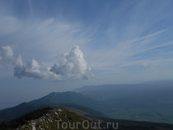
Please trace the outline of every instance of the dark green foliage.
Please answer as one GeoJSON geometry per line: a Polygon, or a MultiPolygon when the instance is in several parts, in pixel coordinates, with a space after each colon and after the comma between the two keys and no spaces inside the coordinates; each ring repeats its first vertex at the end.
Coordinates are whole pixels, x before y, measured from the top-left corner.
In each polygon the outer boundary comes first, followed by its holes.
{"type": "Polygon", "coordinates": [[[82,111],[79,113],[77,114],[86,115],[86,112],[88,116],[89,114],[91,115],[101,117],[99,116],[108,117],[101,113],[90,108],[89,108],[75,104],[70,103],[60,104],[61,105],[57,104],[49,104],[45,105],[37,104],[27,103],[23,103],[15,107],[10,108],[3,110],[0,111],[0,122],[4,121],[7,122],[17,118],[25,114],[34,110],[39,109],[46,107],[55,108],[59,108],[66,109],[74,111],[79,111],[77,112],[82,111]]]}
{"type": "Polygon", "coordinates": [[[72,118],[70,117],[67,118],[70,120],[72,120],[72,118]]]}
{"type": "Polygon", "coordinates": [[[0,130],[10,130],[10,128],[8,128],[6,123],[5,122],[1,122],[3,123],[0,123],[0,130]]]}
{"type": "Polygon", "coordinates": [[[23,115],[34,110],[41,109],[39,108],[43,108],[46,106],[38,104],[20,103],[22,104],[17,105],[17,106],[5,109],[0,111],[0,122],[2,121],[7,122],[23,115]]]}
{"type": "Polygon", "coordinates": [[[41,117],[50,110],[52,109],[48,107],[44,108],[35,110],[34,111],[20,117],[16,119],[11,121],[12,122],[9,122],[13,128],[16,128],[20,125],[26,124],[28,122],[26,121],[37,119],[41,117]]]}
{"type": "Polygon", "coordinates": [[[35,110],[34,111],[24,115],[20,117],[15,119],[16,120],[13,120],[7,123],[0,123],[0,130],[10,130],[18,127],[28,123],[28,121],[40,118],[41,117],[50,110],[52,110],[51,108],[47,107],[44,108],[35,110]]]}

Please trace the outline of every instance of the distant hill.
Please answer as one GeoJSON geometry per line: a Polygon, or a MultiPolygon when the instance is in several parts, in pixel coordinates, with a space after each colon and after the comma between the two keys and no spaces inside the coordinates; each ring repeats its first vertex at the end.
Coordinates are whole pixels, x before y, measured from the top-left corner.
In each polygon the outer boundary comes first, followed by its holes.
{"type": "Polygon", "coordinates": [[[22,115],[28,112],[36,109],[45,107],[58,108],[62,108],[75,111],[82,115],[92,118],[103,116],[105,117],[107,116],[116,119],[123,119],[137,121],[147,121],[152,122],[169,123],[173,123],[173,97],[172,93],[173,91],[173,87],[171,86],[150,85],[146,84],[132,84],[126,85],[121,84],[117,85],[111,85],[89,86],[83,87],[75,90],[76,92],[54,92],[47,95],[41,98],[32,101],[27,103],[24,103],[14,107],[6,109],[0,111],[0,121],[6,121],[13,119],[22,115]],[[92,114],[97,116],[92,117],[92,114]]]}
{"type": "Polygon", "coordinates": [[[102,107],[98,108],[97,111],[99,111],[113,118],[118,119],[124,119],[142,121],[162,122],[169,123],[173,123],[173,93],[173,83],[172,85],[169,81],[169,85],[148,83],[142,84],[110,84],[104,85],[86,86],[73,90],[75,91],[91,98],[100,102],[102,102],[102,107]]]}
{"type": "Polygon", "coordinates": [[[169,107],[173,107],[173,93],[172,95],[173,89],[173,83],[172,86],[166,86],[143,84],[123,84],[111,85],[107,84],[109,85],[102,85],[90,86],[86,86],[73,90],[78,92],[95,100],[105,102],[108,106],[108,104],[111,105],[115,104],[119,106],[130,107],[130,106],[135,107],[133,106],[140,107],[146,107],[144,106],[151,107],[163,107],[167,106],[169,107]]]}
{"type": "Polygon", "coordinates": [[[92,108],[93,109],[98,108],[96,107],[100,106],[100,102],[97,101],[93,99],[82,94],[75,92],[70,91],[66,92],[53,92],[39,99],[31,101],[31,102],[28,103],[33,104],[35,103],[40,104],[60,104],[69,103],[76,104],[92,108]]]}
{"type": "Polygon", "coordinates": [[[173,80],[159,80],[155,81],[149,81],[142,84],[145,84],[153,85],[166,86],[173,86],[173,80]]]}

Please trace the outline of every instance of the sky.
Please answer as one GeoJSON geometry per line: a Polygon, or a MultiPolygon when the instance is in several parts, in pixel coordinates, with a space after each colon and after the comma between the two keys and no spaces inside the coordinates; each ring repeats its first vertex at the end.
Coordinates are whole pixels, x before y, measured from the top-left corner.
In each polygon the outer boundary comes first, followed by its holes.
{"type": "Polygon", "coordinates": [[[172,80],[173,74],[173,1],[169,0],[105,0],[30,0],[0,0],[0,109],[18,104],[22,102],[27,102],[45,95],[51,92],[66,91],[79,87],[88,85],[111,84],[139,83],[156,80],[172,80]]]}

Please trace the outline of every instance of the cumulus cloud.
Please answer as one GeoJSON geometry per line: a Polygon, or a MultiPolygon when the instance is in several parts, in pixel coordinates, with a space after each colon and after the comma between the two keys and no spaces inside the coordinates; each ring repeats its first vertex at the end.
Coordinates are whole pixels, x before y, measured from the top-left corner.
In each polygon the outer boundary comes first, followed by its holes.
{"type": "Polygon", "coordinates": [[[60,75],[62,78],[63,79],[69,78],[80,79],[90,79],[88,78],[93,77],[93,73],[91,71],[90,67],[88,67],[87,63],[84,58],[83,56],[83,52],[80,50],[78,46],[74,46],[71,51],[72,52],[63,54],[59,57],[59,61],[58,64],[53,64],[55,65],[51,67],[50,71],[56,74],[56,75],[60,75]]]}
{"type": "Polygon", "coordinates": [[[24,66],[20,55],[16,60],[15,66],[14,69],[14,76],[18,78],[27,77],[31,77],[37,79],[45,80],[48,79],[48,73],[45,67],[39,63],[34,59],[31,61],[26,63],[26,65],[24,66]]]}
{"type": "Polygon", "coordinates": [[[14,67],[14,76],[20,79],[20,78],[25,77],[29,77],[37,79],[46,80],[50,79],[59,80],[78,79],[89,79],[89,78],[94,76],[92,72],[90,67],[88,67],[87,63],[84,58],[83,53],[79,48],[78,46],[74,46],[71,51],[70,53],[65,53],[58,57],[58,62],[56,63],[51,67],[46,67],[34,59],[33,59],[30,61],[26,62],[26,64],[23,63],[22,56],[20,55],[16,58],[14,55],[13,48],[10,46],[5,46],[0,48],[0,63],[4,65],[9,64],[13,65],[14,67]]]}

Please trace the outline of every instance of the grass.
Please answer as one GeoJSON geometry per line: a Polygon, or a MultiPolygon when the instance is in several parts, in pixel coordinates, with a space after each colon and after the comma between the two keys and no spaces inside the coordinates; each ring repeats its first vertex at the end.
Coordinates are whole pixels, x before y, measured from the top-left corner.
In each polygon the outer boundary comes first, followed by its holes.
{"type": "MultiPolygon", "coordinates": [[[[32,120],[27,123],[28,124],[20,127],[19,126],[19,130],[28,130],[32,129],[33,125],[32,127],[33,123],[34,125],[36,129],[36,130],[40,130],[41,128],[44,129],[55,130],[59,129],[60,130],[67,129],[67,130],[71,128],[71,127],[76,128],[77,126],[79,130],[83,130],[84,128],[83,129],[82,125],[75,126],[76,124],[76,122],[80,122],[82,124],[83,121],[86,120],[89,122],[92,122],[86,118],[86,117],[78,115],[74,112],[68,110],[62,109],[62,111],[58,111],[57,109],[49,111],[47,114],[46,114],[40,118],[38,119],[32,120]],[[67,126],[67,128],[63,128],[65,127],[67,126]],[[72,123],[69,123],[70,122],[72,123]]],[[[85,129],[87,130],[91,130],[91,128],[87,128],[89,129],[85,129]]]]}

